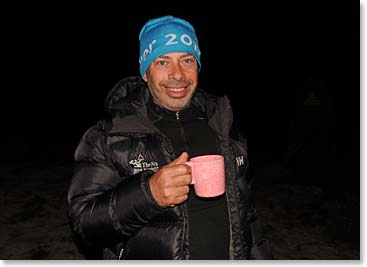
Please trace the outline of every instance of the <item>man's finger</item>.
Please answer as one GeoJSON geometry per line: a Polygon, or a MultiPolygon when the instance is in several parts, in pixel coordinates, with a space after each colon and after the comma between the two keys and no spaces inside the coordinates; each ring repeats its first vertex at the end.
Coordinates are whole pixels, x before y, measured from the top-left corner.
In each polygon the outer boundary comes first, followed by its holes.
{"type": "Polygon", "coordinates": [[[170,166],[180,164],[182,164],[188,161],[188,157],[189,157],[187,152],[183,152],[180,156],[170,163],[167,165],[170,166]]]}
{"type": "Polygon", "coordinates": [[[186,186],[191,184],[191,179],[192,181],[191,175],[187,173],[185,173],[185,174],[177,176],[176,175],[173,179],[173,184],[175,187],[186,186]]]}

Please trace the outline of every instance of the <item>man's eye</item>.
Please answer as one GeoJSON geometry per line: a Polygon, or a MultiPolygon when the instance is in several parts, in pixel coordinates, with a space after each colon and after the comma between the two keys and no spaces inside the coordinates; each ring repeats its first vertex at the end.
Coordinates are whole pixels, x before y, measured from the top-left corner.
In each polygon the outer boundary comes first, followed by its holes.
{"type": "Polygon", "coordinates": [[[194,64],[195,64],[196,61],[195,58],[190,58],[192,57],[183,59],[183,63],[187,65],[191,65],[190,66],[194,64]]]}
{"type": "Polygon", "coordinates": [[[164,66],[162,65],[166,65],[166,61],[158,61],[158,64],[164,66]]]}

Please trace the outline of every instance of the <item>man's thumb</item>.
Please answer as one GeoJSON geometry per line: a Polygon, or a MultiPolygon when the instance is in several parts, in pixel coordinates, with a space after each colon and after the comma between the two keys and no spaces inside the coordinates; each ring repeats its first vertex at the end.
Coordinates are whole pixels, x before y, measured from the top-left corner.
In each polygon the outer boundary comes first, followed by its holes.
{"type": "Polygon", "coordinates": [[[174,165],[186,163],[188,160],[189,156],[187,152],[183,152],[180,156],[170,163],[169,165],[174,165]]]}

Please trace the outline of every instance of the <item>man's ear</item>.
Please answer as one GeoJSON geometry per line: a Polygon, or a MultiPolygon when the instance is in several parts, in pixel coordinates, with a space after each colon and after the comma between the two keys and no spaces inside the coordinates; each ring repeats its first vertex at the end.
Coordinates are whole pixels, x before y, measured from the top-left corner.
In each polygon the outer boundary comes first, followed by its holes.
{"type": "Polygon", "coordinates": [[[147,79],[146,72],[143,77],[143,79],[146,83],[147,81],[147,79]]]}

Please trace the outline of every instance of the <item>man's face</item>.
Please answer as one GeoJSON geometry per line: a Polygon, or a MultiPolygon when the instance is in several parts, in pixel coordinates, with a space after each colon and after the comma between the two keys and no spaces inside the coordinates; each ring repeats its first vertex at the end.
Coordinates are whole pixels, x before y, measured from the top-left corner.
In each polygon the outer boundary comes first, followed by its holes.
{"type": "Polygon", "coordinates": [[[179,52],[175,52],[173,53],[168,53],[157,58],[153,61],[145,73],[143,78],[147,83],[150,91],[156,104],[163,108],[173,111],[178,111],[183,109],[188,106],[193,95],[197,87],[198,79],[198,66],[195,57],[191,54],[179,52]]]}

